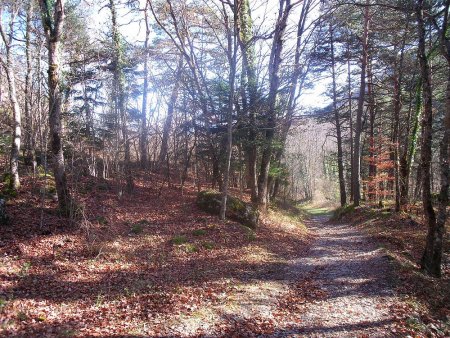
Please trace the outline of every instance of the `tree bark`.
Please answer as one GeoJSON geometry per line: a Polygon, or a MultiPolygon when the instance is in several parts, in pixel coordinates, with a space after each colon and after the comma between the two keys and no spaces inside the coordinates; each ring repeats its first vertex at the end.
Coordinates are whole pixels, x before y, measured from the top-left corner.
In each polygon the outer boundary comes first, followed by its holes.
{"type": "Polygon", "coordinates": [[[423,0],[418,0],[416,6],[416,14],[418,34],[418,56],[422,81],[422,90],[424,109],[422,121],[421,167],[422,169],[422,200],[424,213],[428,227],[428,232],[425,250],[422,257],[421,266],[423,269],[432,275],[440,275],[440,262],[437,262],[435,258],[438,231],[436,221],[436,216],[432,205],[431,186],[431,171],[432,149],[432,92],[430,72],[428,61],[426,55],[425,38],[426,34],[423,13],[424,8],[423,0]]]}
{"type": "Polygon", "coordinates": [[[118,115],[121,126],[122,135],[124,146],[124,170],[126,185],[126,192],[130,193],[134,190],[134,185],[131,168],[131,153],[130,148],[131,146],[128,134],[125,91],[125,75],[123,69],[125,65],[125,58],[120,33],[118,29],[117,16],[114,0],[110,0],[109,5],[111,13],[112,27],[112,34],[114,49],[113,53],[114,63],[114,78],[113,82],[114,94],[115,109],[118,115]]]}
{"type": "Polygon", "coordinates": [[[33,5],[34,1],[30,0],[28,5],[26,17],[26,35],[25,39],[26,59],[25,95],[25,100],[24,110],[26,130],[25,135],[25,147],[27,152],[26,159],[31,162],[33,173],[34,174],[36,170],[37,162],[36,163],[35,147],[34,126],[32,112],[33,109],[32,104],[32,93],[31,88],[33,79],[31,53],[31,35],[32,27],[33,5]]]}
{"type": "Polygon", "coordinates": [[[256,66],[254,45],[253,38],[253,24],[250,7],[249,0],[241,0],[239,8],[239,22],[240,28],[239,41],[242,54],[242,64],[243,70],[247,76],[247,83],[244,85],[247,86],[249,103],[248,105],[244,104],[243,106],[248,108],[247,117],[248,137],[246,146],[248,173],[248,183],[251,193],[251,201],[256,202],[258,198],[257,175],[257,135],[256,116],[258,101],[256,66]]]}
{"type": "Polygon", "coordinates": [[[425,249],[422,257],[421,266],[427,273],[433,276],[441,277],[441,268],[443,245],[443,240],[447,215],[447,209],[449,198],[448,194],[450,173],[449,171],[450,139],[450,39],[447,34],[448,28],[450,1],[445,2],[444,16],[442,26],[439,30],[441,52],[447,61],[447,82],[445,106],[444,128],[444,134],[440,144],[439,160],[440,164],[440,190],[438,198],[438,210],[436,218],[431,201],[430,182],[432,153],[431,155],[432,127],[432,91],[427,59],[425,52],[425,30],[423,16],[423,0],[418,0],[416,10],[419,38],[419,58],[423,83],[424,105],[423,130],[422,151],[423,183],[423,189],[422,194],[424,209],[428,225],[428,231],[425,249]]]}
{"type": "Polygon", "coordinates": [[[395,186],[395,209],[398,213],[404,204],[403,205],[402,193],[401,172],[403,169],[401,164],[402,158],[400,148],[400,115],[402,108],[402,92],[403,70],[404,49],[405,47],[406,33],[409,23],[408,23],[404,33],[400,50],[400,56],[398,62],[396,62],[394,78],[394,129],[393,133],[394,153],[395,186]]]}
{"type": "Polygon", "coordinates": [[[331,23],[329,27],[330,39],[330,43],[332,70],[332,86],[333,104],[333,108],[335,123],[337,143],[337,151],[338,173],[339,180],[340,202],[341,206],[346,206],[346,194],[344,173],[343,158],[342,136],[341,131],[341,123],[337,103],[336,75],[335,63],[334,42],[334,34],[333,29],[331,23]]]}
{"type": "Polygon", "coordinates": [[[257,203],[259,208],[263,210],[267,209],[268,199],[268,181],[270,165],[273,148],[272,144],[274,139],[277,114],[276,100],[280,83],[280,76],[279,72],[281,63],[281,54],[283,46],[283,38],[286,27],[289,14],[293,6],[289,0],[280,0],[279,13],[275,29],[269,64],[269,82],[270,84],[268,98],[268,106],[267,119],[265,131],[265,137],[261,159],[260,172],[258,178],[258,198],[257,203]]]}
{"type": "MultiPolygon", "coordinates": [[[[347,77],[348,89],[347,96],[348,94],[349,124],[350,147],[350,165],[353,166],[353,155],[354,151],[353,150],[354,146],[353,127],[353,118],[352,97],[351,76],[350,53],[350,44],[351,43],[347,42],[347,77]]],[[[354,198],[353,189],[353,181],[352,170],[350,170],[350,202],[352,202],[354,198]]]]}
{"type": "MultiPolygon", "coordinates": [[[[369,123],[369,157],[371,160],[369,164],[369,179],[376,183],[369,184],[367,188],[367,197],[369,200],[372,199],[376,201],[381,196],[378,196],[378,183],[376,182],[377,170],[377,165],[376,161],[377,157],[377,152],[375,138],[375,120],[376,116],[375,95],[373,91],[373,83],[372,62],[369,62],[367,72],[368,83],[367,87],[368,87],[367,93],[368,99],[369,123]],[[375,193],[375,196],[372,195],[375,193]]],[[[381,198],[379,203],[382,203],[381,198]]]]}
{"type": "Polygon", "coordinates": [[[228,80],[229,90],[227,120],[227,134],[226,157],[224,175],[220,213],[220,219],[225,220],[227,207],[228,191],[232,153],[233,137],[233,121],[234,101],[235,79],[236,75],[237,53],[237,47],[236,34],[238,33],[237,22],[238,17],[236,7],[237,1],[234,0],[234,6],[232,7],[234,15],[233,20],[233,30],[229,26],[229,22],[225,7],[223,9],[225,20],[225,24],[227,32],[227,55],[229,66],[230,67],[228,80]]]}
{"type": "Polygon", "coordinates": [[[158,166],[160,166],[167,161],[169,139],[176,102],[177,102],[183,65],[183,58],[181,55],[179,58],[175,76],[174,86],[172,90],[168,105],[167,115],[164,123],[163,132],[160,151],[158,159],[158,166]]]}
{"type": "Polygon", "coordinates": [[[52,162],[60,212],[66,216],[70,215],[71,209],[71,199],[68,188],[65,167],[62,137],[61,114],[62,98],[63,94],[60,85],[59,49],[60,45],[64,21],[64,0],[56,0],[52,6],[50,0],[40,0],[41,11],[43,24],[46,35],[48,51],[48,61],[49,65],[48,74],[49,100],[49,123],[51,140],[52,162]],[[52,17],[50,17],[50,13],[53,13],[52,17]]]}
{"type": "MultiPolygon", "coordinates": [[[[362,120],[365,96],[366,78],[366,73],[368,58],[368,40],[370,23],[369,6],[365,6],[364,13],[364,24],[362,40],[361,72],[360,89],[359,95],[354,140],[353,158],[352,169],[352,181],[354,201],[353,200],[355,206],[359,206],[361,197],[360,192],[360,175],[361,153],[361,146],[362,120]]],[[[366,0],[366,4],[369,4],[369,0],[366,0]]]]}
{"type": "MultiPolygon", "coordinates": [[[[303,3],[297,26],[296,46],[294,60],[293,70],[289,85],[290,86],[287,107],[287,112],[283,122],[281,124],[281,129],[279,138],[280,142],[280,147],[276,152],[273,161],[280,167],[283,158],[287,137],[292,124],[292,121],[297,100],[301,93],[309,64],[303,65],[299,62],[303,51],[302,46],[304,32],[307,19],[310,12],[312,0],[305,0],[303,3]]],[[[279,191],[281,177],[277,177],[272,181],[269,177],[269,185],[271,188],[271,198],[275,198],[279,191]]]]}
{"type": "MultiPolygon", "coordinates": [[[[18,101],[17,96],[16,82],[14,68],[14,61],[12,53],[12,46],[14,38],[14,27],[19,8],[11,5],[11,11],[9,21],[9,29],[6,33],[0,20],[0,32],[6,51],[6,61],[2,61],[2,65],[6,71],[10,103],[13,111],[13,123],[12,127],[13,131],[10,158],[10,170],[11,178],[10,187],[15,190],[18,190],[20,186],[19,169],[19,161],[21,142],[21,135],[22,131],[21,124],[21,119],[22,115],[21,108],[18,101]]],[[[0,17],[2,14],[0,11],[0,17]]]]}
{"type": "Polygon", "coordinates": [[[143,93],[142,100],[141,123],[141,129],[139,147],[140,145],[140,158],[141,168],[147,168],[148,164],[148,144],[147,111],[148,85],[148,45],[150,34],[150,28],[148,18],[148,4],[146,1],[146,6],[144,10],[146,31],[146,35],[144,45],[144,72],[143,93]]]}

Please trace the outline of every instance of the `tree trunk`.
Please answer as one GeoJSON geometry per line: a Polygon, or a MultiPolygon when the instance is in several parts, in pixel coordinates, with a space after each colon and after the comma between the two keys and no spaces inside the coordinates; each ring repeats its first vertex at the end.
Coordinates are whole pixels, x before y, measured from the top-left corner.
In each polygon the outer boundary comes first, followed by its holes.
{"type": "Polygon", "coordinates": [[[168,146],[170,133],[176,102],[177,102],[183,65],[183,57],[180,55],[176,71],[174,84],[168,105],[167,115],[165,121],[163,129],[163,134],[160,151],[158,159],[158,166],[163,165],[161,164],[166,163],[168,151],[168,146]]]}
{"type": "MultiPolygon", "coordinates": [[[[369,6],[365,6],[364,19],[364,27],[362,41],[361,73],[360,88],[356,121],[354,140],[352,171],[352,181],[354,200],[354,205],[359,206],[361,197],[360,192],[360,175],[361,153],[361,146],[362,120],[364,105],[366,81],[366,71],[368,59],[368,41],[370,21],[369,10],[369,6]]],[[[366,0],[366,4],[369,4],[369,0],[366,0]]]]}
{"type": "Polygon", "coordinates": [[[26,63],[25,92],[25,100],[24,110],[26,130],[25,135],[25,147],[27,152],[26,157],[27,161],[31,161],[32,169],[35,175],[37,165],[35,152],[34,131],[34,126],[32,114],[32,96],[31,88],[32,80],[32,71],[31,48],[32,14],[33,16],[33,2],[34,1],[30,0],[28,5],[26,17],[26,34],[25,41],[26,63]]]}
{"type": "MultiPolygon", "coordinates": [[[[353,128],[353,116],[352,101],[351,78],[350,52],[350,43],[347,43],[347,71],[348,91],[347,96],[348,94],[349,124],[350,147],[350,165],[353,166],[353,149],[354,145],[353,128]]],[[[352,170],[349,170],[350,174],[350,202],[352,202],[354,198],[353,189],[353,185],[352,170]]]]}
{"type": "Polygon", "coordinates": [[[439,160],[440,164],[440,190],[438,198],[438,208],[435,228],[429,228],[429,232],[427,238],[427,244],[425,250],[423,262],[426,262],[424,266],[430,274],[437,276],[441,276],[441,268],[443,245],[443,239],[445,231],[445,225],[447,217],[447,207],[449,203],[449,180],[450,176],[449,167],[450,160],[449,156],[450,152],[450,71],[450,64],[448,64],[448,74],[446,94],[446,112],[444,120],[444,135],[441,141],[440,146],[439,160]]]}
{"type": "Polygon", "coordinates": [[[15,82],[14,65],[10,49],[8,46],[7,51],[7,68],[6,70],[9,90],[9,94],[11,105],[13,109],[13,136],[11,149],[10,166],[10,172],[12,177],[11,184],[12,189],[16,190],[20,187],[19,172],[19,159],[21,143],[21,109],[17,97],[16,86],[15,82]]]}
{"type": "Polygon", "coordinates": [[[375,138],[375,122],[376,112],[375,99],[375,95],[373,91],[373,81],[372,66],[371,61],[368,66],[367,74],[368,80],[368,94],[367,92],[368,100],[369,122],[369,156],[370,160],[369,167],[369,179],[376,184],[369,184],[367,188],[367,198],[370,200],[378,200],[378,189],[376,180],[377,172],[377,165],[376,161],[377,157],[377,152],[375,138]]]}
{"type": "MultiPolygon", "coordinates": [[[[10,103],[13,111],[13,123],[12,127],[13,131],[10,158],[10,170],[11,178],[10,187],[15,190],[18,190],[20,186],[19,171],[19,161],[21,142],[21,108],[18,101],[17,96],[16,82],[14,70],[14,61],[12,53],[12,49],[14,36],[14,29],[15,21],[19,8],[12,6],[10,15],[9,16],[9,29],[6,33],[4,29],[0,18],[0,32],[6,52],[6,62],[2,61],[2,66],[5,68],[9,94],[10,103]]],[[[4,14],[0,12],[0,16],[4,14]]]]}
{"type": "Polygon", "coordinates": [[[396,205],[395,209],[398,213],[403,206],[401,176],[404,169],[401,164],[402,160],[400,149],[400,115],[402,108],[402,92],[403,70],[404,48],[405,48],[407,29],[410,26],[408,21],[405,31],[400,49],[400,57],[395,67],[394,84],[394,130],[393,134],[394,152],[395,185],[395,197],[396,205]]]}
{"type": "Polygon", "coordinates": [[[148,44],[150,33],[148,18],[147,9],[148,4],[147,2],[144,11],[145,15],[146,35],[144,45],[144,72],[143,93],[142,100],[141,123],[141,129],[139,147],[140,145],[140,160],[141,168],[147,168],[148,164],[148,144],[147,111],[148,85],[148,44]]]}
{"type": "Polygon", "coordinates": [[[251,200],[256,203],[258,194],[257,181],[257,145],[256,141],[257,135],[256,117],[258,96],[257,91],[257,83],[256,66],[254,45],[253,36],[253,24],[249,2],[249,0],[244,0],[240,3],[239,20],[240,29],[239,40],[242,53],[242,58],[243,68],[247,76],[247,81],[246,85],[248,89],[249,104],[243,106],[248,108],[247,117],[248,137],[246,147],[248,171],[248,183],[251,193],[251,200]]]}
{"type": "Polygon", "coordinates": [[[443,240],[447,215],[447,208],[449,200],[448,196],[450,172],[449,173],[450,135],[450,39],[447,35],[448,27],[448,20],[450,4],[449,0],[445,1],[444,17],[442,27],[439,31],[440,35],[441,51],[447,62],[447,83],[445,107],[444,128],[444,134],[440,144],[440,152],[439,156],[440,168],[440,179],[441,183],[438,201],[438,211],[436,219],[431,203],[430,182],[431,149],[432,115],[431,86],[427,60],[425,53],[425,31],[423,19],[423,0],[419,0],[416,9],[419,33],[419,58],[423,79],[424,77],[424,117],[423,122],[426,122],[426,129],[424,125],[424,135],[422,143],[422,153],[425,147],[426,153],[422,155],[422,162],[425,162],[423,172],[424,179],[422,196],[423,198],[424,209],[428,225],[428,231],[425,249],[422,258],[421,267],[429,274],[437,277],[441,277],[441,268],[443,244],[443,240]],[[428,203],[424,204],[426,198],[428,203]]]}
{"type": "Polygon", "coordinates": [[[280,0],[280,7],[277,22],[275,29],[269,64],[269,82],[270,84],[268,98],[268,109],[264,143],[261,161],[260,172],[258,178],[258,207],[263,210],[267,209],[268,181],[270,165],[272,155],[276,124],[277,112],[276,113],[277,96],[280,83],[280,76],[279,72],[281,63],[281,54],[283,46],[283,39],[288,17],[292,7],[290,0],[280,0]]]}
{"type": "Polygon", "coordinates": [[[125,62],[125,58],[120,33],[118,29],[117,19],[117,15],[114,0],[110,0],[109,3],[111,13],[112,27],[112,35],[114,47],[114,81],[113,86],[115,107],[121,126],[120,125],[124,146],[124,172],[126,183],[126,189],[127,193],[131,193],[134,189],[134,185],[131,168],[131,158],[130,141],[128,134],[125,91],[125,76],[124,72],[125,62]]]}
{"type": "MultiPolygon", "coordinates": [[[[226,157],[222,194],[222,198],[220,212],[220,219],[225,221],[227,206],[228,190],[229,182],[233,140],[233,122],[234,100],[235,80],[236,74],[237,52],[236,36],[237,30],[237,19],[238,17],[236,8],[232,11],[234,12],[233,25],[234,29],[229,28],[228,23],[228,17],[225,8],[224,9],[225,24],[227,28],[227,39],[228,45],[227,52],[227,56],[230,68],[228,81],[229,87],[228,107],[227,118],[227,134],[226,157]]],[[[235,8],[236,6],[236,0],[235,2],[235,8]]]]}
{"type": "Polygon", "coordinates": [[[336,78],[335,62],[334,45],[334,34],[333,29],[331,23],[329,27],[330,38],[330,42],[332,69],[332,83],[333,105],[333,109],[335,121],[335,126],[336,130],[338,158],[337,157],[338,167],[339,184],[340,196],[340,202],[341,206],[346,206],[346,194],[344,174],[343,157],[342,139],[341,130],[341,123],[339,113],[337,106],[337,101],[336,78]]]}
{"type": "MultiPolygon", "coordinates": [[[[300,61],[303,50],[302,46],[303,36],[307,19],[311,8],[312,0],[307,0],[303,2],[302,8],[297,26],[296,46],[295,51],[293,70],[289,85],[289,93],[287,105],[287,112],[283,122],[281,124],[281,129],[279,138],[280,144],[279,148],[276,152],[273,160],[279,167],[280,165],[284,154],[285,146],[289,131],[292,124],[292,119],[294,114],[297,98],[300,96],[305,78],[306,72],[302,73],[303,66],[300,61]]],[[[279,191],[281,177],[277,177],[273,179],[269,179],[270,193],[271,198],[275,198],[279,191]]]]}
{"type": "Polygon", "coordinates": [[[58,60],[58,53],[59,41],[57,42],[50,42],[49,51],[49,103],[50,110],[49,115],[49,122],[51,138],[52,164],[55,178],[55,182],[58,198],[59,208],[64,214],[69,215],[70,211],[70,200],[66,176],[64,158],[62,139],[61,113],[62,99],[62,93],[60,89],[59,76],[60,74],[58,60]]]}
{"type": "Polygon", "coordinates": [[[422,257],[421,267],[431,275],[440,275],[440,262],[436,261],[436,244],[438,244],[436,240],[439,236],[436,221],[436,216],[432,205],[431,186],[431,171],[432,149],[432,90],[429,66],[425,49],[425,37],[426,33],[423,15],[423,0],[418,0],[416,7],[416,14],[418,34],[418,56],[423,87],[422,90],[424,109],[422,123],[421,165],[422,169],[422,200],[424,213],[428,227],[428,232],[425,251],[422,257]]]}
{"type": "Polygon", "coordinates": [[[49,102],[49,121],[51,144],[52,158],[52,162],[58,199],[59,208],[62,214],[69,216],[71,211],[71,199],[68,188],[65,168],[62,138],[61,113],[62,99],[63,94],[60,85],[59,53],[59,49],[64,21],[64,0],[56,0],[53,6],[49,0],[40,0],[41,11],[43,24],[46,34],[48,53],[48,61],[49,65],[48,74],[49,102]],[[53,13],[52,18],[49,13],[53,13]]]}

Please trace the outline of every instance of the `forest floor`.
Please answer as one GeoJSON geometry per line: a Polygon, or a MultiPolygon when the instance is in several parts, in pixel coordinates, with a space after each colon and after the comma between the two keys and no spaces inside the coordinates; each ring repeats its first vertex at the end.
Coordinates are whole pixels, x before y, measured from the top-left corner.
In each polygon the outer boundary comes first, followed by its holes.
{"type": "Polygon", "coordinates": [[[0,228],[0,335],[11,337],[73,337],[100,336],[104,337],[221,336],[225,337],[294,336],[377,337],[414,335],[445,336],[445,332],[433,318],[425,324],[421,310],[397,291],[398,280],[389,254],[373,242],[371,234],[353,225],[330,223],[320,209],[305,211],[287,205],[275,207],[263,218],[261,226],[255,231],[230,221],[220,222],[218,218],[201,211],[195,206],[195,189],[185,188],[183,192],[176,186],[160,189],[162,182],[150,174],[137,178],[134,195],[119,197],[111,182],[86,180],[77,183],[77,199],[84,208],[84,221],[73,224],[57,216],[55,202],[51,195],[42,203],[42,187],[45,177],[25,180],[18,196],[7,203],[12,223],[0,228]]]}

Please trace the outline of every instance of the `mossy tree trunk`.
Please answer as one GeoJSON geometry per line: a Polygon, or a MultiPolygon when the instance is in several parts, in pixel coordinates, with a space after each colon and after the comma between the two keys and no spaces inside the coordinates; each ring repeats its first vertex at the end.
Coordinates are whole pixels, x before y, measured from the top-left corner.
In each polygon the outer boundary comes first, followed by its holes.
{"type": "Polygon", "coordinates": [[[63,95],[60,80],[59,51],[63,29],[64,19],[64,0],[56,0],[54,3],[48,0],[40,0],[41,13],[42,21],[46,36],[48,52],[48,60],[49,64],[48,75],[49,99],[49,123],[51,140],[52,162],[59,207],[60,211],[65,215],[70,215],[71,199],[67,183],[63,151],[61,118],[62,98],[63,95]]]}

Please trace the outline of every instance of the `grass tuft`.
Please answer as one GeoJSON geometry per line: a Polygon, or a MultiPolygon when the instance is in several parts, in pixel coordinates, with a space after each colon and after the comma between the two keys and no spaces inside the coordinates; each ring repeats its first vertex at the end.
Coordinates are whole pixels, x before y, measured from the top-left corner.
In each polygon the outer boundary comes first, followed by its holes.
{"type": "Polygon", "coordinates": [[[206,235],[207,231],[204,229],[197,229],[195,230],[191,233],[195,236],[202,236],[206,235]]]}
{"type": "Polygon", "coordinates": [[[131,229],[131,233],[136,234],[136,235],[142,233],[144,229],[143,225],[139,223],[136,223],[135,225],[134,223],[131,229]]]}
{"type": "Polygon", "coordinates": [[[174,237],[171,240],[172,244],[177,245],[181,245],[187,242],[187,238],[183,235],[178,235],[174,237]]]}
{"type": "Polygon", "coordinates": [[[189,243],[188,243],[184,245],[185,250],[189,253],[193,253],[198,252],[198,249],[196,245],[189,243]]]}
{"type": "Polygon", "coordinates": [[[208,250],[210,250],[214,249],[214,243],[210,242],[203,242],[202,244],[203,248],[204,248],[208,250]]]}

